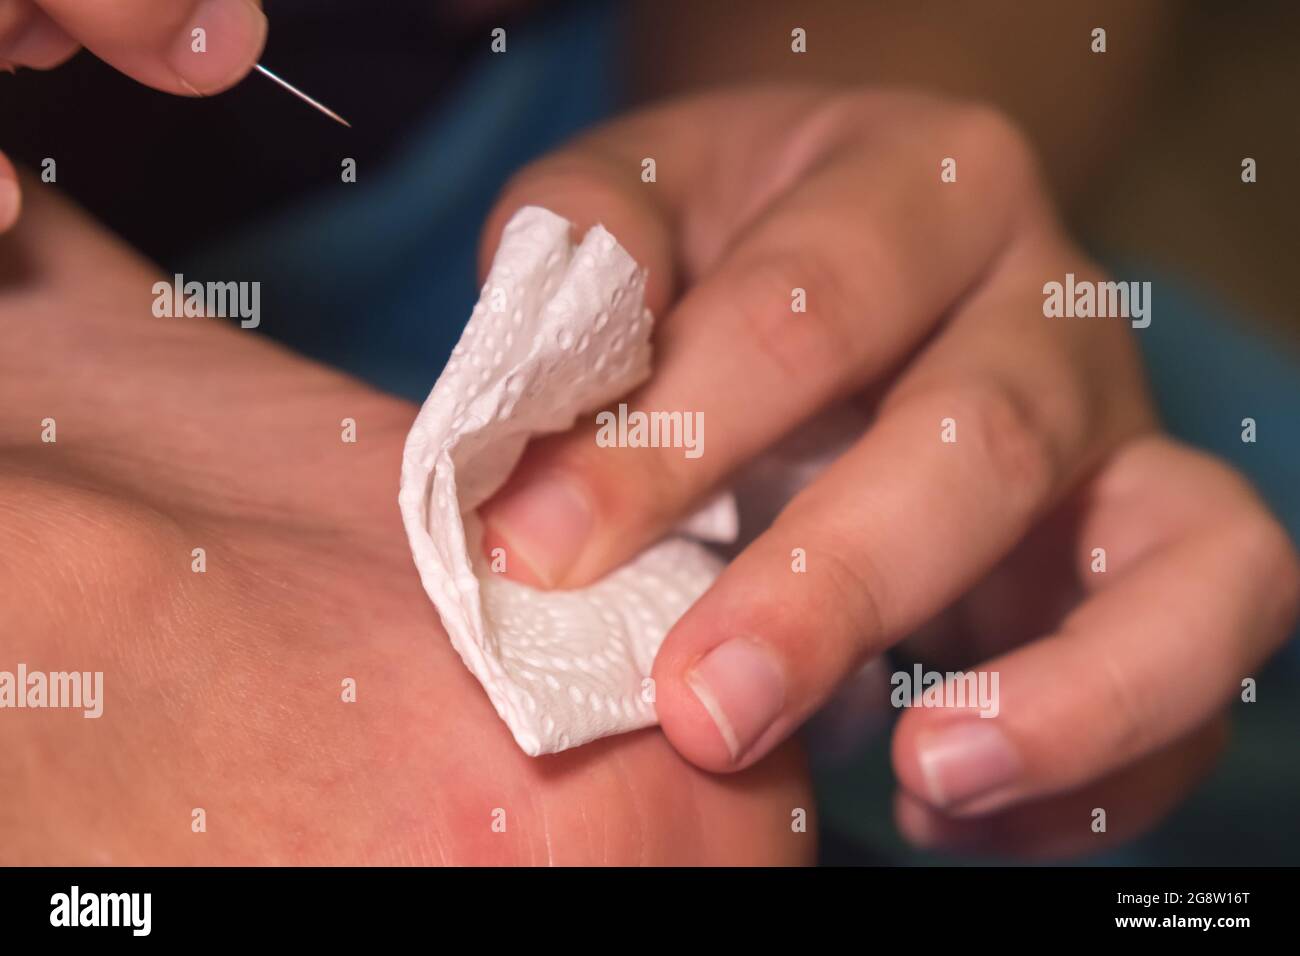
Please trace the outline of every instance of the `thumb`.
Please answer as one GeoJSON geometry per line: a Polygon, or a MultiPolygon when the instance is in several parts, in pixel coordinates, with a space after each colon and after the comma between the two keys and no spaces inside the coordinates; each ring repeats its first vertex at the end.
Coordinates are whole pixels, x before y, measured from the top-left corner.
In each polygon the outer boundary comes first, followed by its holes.
{"type": "Polygon", "coordinates": [[[686,612],[665,638],[653,665],[657,714],[663,731],[676,750],[695,765],[717,773],[741,770],[761,759],[830,700],[842,683],[888,646],[872,585],[847,570],[850,560],[839,532],[791,519],[788,512],[729,565],[700,600],[686,612]],[[791,553],[807,549],[807,571],[792,574],[791,553]]]}
{"type": "Polygon", "coordinates": [[[41,69],[53,68],[74,54],[79,45],[71,38],[31,0],[10,0],[0,4],[0,70],[12,72],[19,66],[41,69]]]}
{"type": "Polygon", "coordinates": [[[110,3],[79,0],[38,0],[39,5],[63,30],[110,65],[143,84],[176,94],[206,95],[226,89],[243,78],[259,58],[266,39],[267,22],[259,4],[251,0],[114,0],[110,3]]]}

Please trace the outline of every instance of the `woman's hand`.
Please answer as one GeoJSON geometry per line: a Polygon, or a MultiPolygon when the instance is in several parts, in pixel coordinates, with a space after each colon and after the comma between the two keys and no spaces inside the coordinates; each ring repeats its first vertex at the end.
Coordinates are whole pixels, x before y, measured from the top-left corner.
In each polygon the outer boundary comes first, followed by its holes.
{"type": "MultiPolygon", "coordinates": [[[[24,67],[49,70],[65,61],[83,46],[126,75],[157,89],[181,95],[208,95],[224,90],[244,77],[260,56],[268,28],[258,0],[19,0],[0,0],[0,71],[24,67]]],[[[12,226],[19,214],[21,201],[17,178],[8,160],[0,153],[0,233],[12,226]]]]}
{"type": "Polygon", "coordinates": [[[1127,318],[1046,318],[1044,283],[1107,279],[1061,231],[1023,138],[993,111],[900,94],[762,90],[704,95],[617,120],[529,167],[507,187],[484,233],[485,263],[508,216],[522,204],[544,205],[585,226],[602,221],[649,272],[649,305],[658,317],[655,376],[627,401],[631,409],[704,414],[707,450],[599,448],[595,421],[533,445],[508,485],[484,509],[488,548],[507,547],[514,576],[542,587],[576,587],[602,575],[667,531],[764,451],[830,407],[853,400],[874,417],[854,446],[792,501],[669,634],[655,664],[658,715],[672,744],[696,765],[718,772],[750,767],[815,713],[862,664],[912,637],[937,665],[999,673],[1000,715],[982,720],[973,709],[909,709],[896,726],[894,754],[903,831],[922,843],[974,839],[954,819],[995,815],[1002,849],[1039,854],[1099,845],[1074,805],[1119,807],[1110,837],[1127,835],[1162,813],[1208,765],[1226,703],[1286,634],[1295,614],[1300,577],[1291,543],[1244,482],[1224,466],[1159,435],[1127,318]],[[806,554],[806,573],[794,573],[794,554],[806,554]]]}
{"type": "Polygon", "coordinates": [[[543,759],[525,757],[447,640],[413,566],[395,500],[402,445],[416,409],[214,318],[153,318],[155,271],[45,190],[34,189],[26,219],[0,247],[0,670],[103,672],[102,717],[86,720],[79,710],[0,709],[0,864],[353,863],[790,863],[812,859],[816,829],[795,832],[796,810],[813,811],[794,749],[734,781],[692,768],[652,729],[543,759]],[[342,441],[342,419],[356,421],[356,443],[342,441]],[[343,699],[348,679],[355,681],[355,703],[343,699]]]}

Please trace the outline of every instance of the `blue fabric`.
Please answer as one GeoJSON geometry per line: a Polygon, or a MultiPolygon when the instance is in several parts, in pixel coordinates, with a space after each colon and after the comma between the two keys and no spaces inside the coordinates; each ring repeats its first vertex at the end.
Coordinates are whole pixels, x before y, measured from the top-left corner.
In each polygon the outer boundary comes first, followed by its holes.
{"type": "MultiPolygon", "coordinates": [[[[501,185],[519,166],[611,112],[619,103],[615,6],[578,4],[563,8],[547,20],[511,30],[508,55],[485,54],[449,98],[446,112],[429,117],[388,169],[363,169],[358,183],[302,203],[288,215],[248,225],[247,231],[185,266],[188,273],[262,277],[264,331],[310,355],[418,402],[424,398],[449,354],[475,301],[475,257],[479,230],[501,185]]],[[[1248,474],[1300,541],[1300,364],[1295,355],[1246,331],[1208,298],[1170,281],[1155,283],[1153,325],[1138,332],[1160,408],[1173,434],[1227,458],[1248,474]],[[1258,421],[1258,442],[1241,442],[1241,419],[1258,421]]],[[[1212,781],[1155,833],[1106,861],[1175,863],[1300,863],[1300,837],[1293,819],[1300,782],[1295,737],[1300,700],[1300,644],[1295,644],[1260,677],[1260,703],[1239,706],[1235,744],[1212,781]]],[[[892,830],[887,745],[881,738],[848,767],[817,775],[819,798],[835,858],[853,858],[862,846],[886,860],[924,862],[933,858],[907,851],[892,830]]],[[[1129,268],[1121,276],[1149,278],[1150,271],[1129,268]]]]}
{"type": "Polygon", "coordinates": [[[243,232],[181,266],[187,274],[248,276],[262,281],[262,331],[315,358],[347,370],[391,392],[422,402],[449,355],[476,299],[476,256],[479,231],[499,190],[511,173],[611,112],[622,96],[617,84],[616,8],[610,4],[573,3],[561,6],[551,18],[511,28],[505,54],[484,53],[448,97],[446,111],[427,118],[397,159],[384,169],[359,169],[357,183],[336,187],[271,220],[250,222],[243,232]]]}

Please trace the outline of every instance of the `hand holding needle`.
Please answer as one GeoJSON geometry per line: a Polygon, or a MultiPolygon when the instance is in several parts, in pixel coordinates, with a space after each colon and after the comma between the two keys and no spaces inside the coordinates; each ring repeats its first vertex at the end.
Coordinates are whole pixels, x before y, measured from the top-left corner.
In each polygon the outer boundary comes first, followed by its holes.
{"type": "Polygon", "coordinates": [[[259,4],[250,0],[217,0],[202,18],[190,20],[177,30],[176,16],[145,16],[150,7],[171,7],[177,0],[134,0],[129,6],[141,15],[127,20],[117,4],[89,3],[84,0],[41,0],[20,3],[0,36],[0,70],[11,72],[18,66],[48,69],[70,57],[82,43],[95,50],[105,49],[105,60],[122,72],[147,85],[172,92],[207,96],[229,86],[251,66],[309,105],[343,125],[351,125],[333,111],[255,61],[266,41],[268,24],[259,4]]]}
{"type": "MultiPolygon", "coordinates": [[[[0,0],[0,6],[8,15],[0,42],[0,74],[22,66],[42,70],[59,66],[85,44],[117,70],[150,87],[179,95],[210,95],[231,87],[244,76],[251,66],[332,120],[351,127],[342,117],[257,63],[265,44],[269,26],[257,0],[206,0],[200,18],[181,10],[201,6],[192,1],[182,4],[175,0],[119,0],[113,3],[76,0],[24,0],[17,4],[0,0]],[[122,11],[128,7],[134,15],[127,18],[122,11]]],[[[19,216],[22,200],[17,175],[9,161],[0,152],[0,234],[10,228],[19,216]]]]}

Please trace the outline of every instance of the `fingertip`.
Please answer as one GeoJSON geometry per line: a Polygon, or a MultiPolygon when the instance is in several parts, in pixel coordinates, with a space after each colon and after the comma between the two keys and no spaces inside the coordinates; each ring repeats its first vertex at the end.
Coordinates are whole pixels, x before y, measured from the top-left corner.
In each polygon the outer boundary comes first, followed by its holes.
{"type": "Polygon", "coordinates": [[[17,36],[5,43],[0,51],[0,57],[12,64],[40,70],[52,69],[69,59],[79,48],[79,44],[74,40],[57,24],[42,12],[38,10],[33,13],[29,24],[17,36]]]}
{"type": "Polygon", "coordinates": [[[14,170],[7,160],[0,156],[0,233],[7,231],[16,223],[20,215],[22,202],[21,191],[14,170]]]}
{"type": "Polygon", "coordinates": [[[709,710],[681,676],[663,678],[655,675],[658,696],[656,707],[661,728],[673,748],[685,759],[701,769],[715,773],[728,773],[743,769],[733,757],[731,749],[709,710]]]}
{"type": "Polygon", "coordinates": [[[174,38],[166,56],[167,64],[187,91],[194,95],[208,95],[224,91],[244,78],[257,62],[265,45],[269,26],[265,13],[251,0],[201,0],[187,23],[174,38]]]}
{"type": "Polygon", "coordinates": [[[725,773],[737,769],[730,749],[708,709],[692,689],[686,677],[693,665],[706,650],[697,644],[690,617],[693,612],[688,611],[686,616],[671,630],[658,651],[651,673],[656,693],[656,710],[661,729],[674,749],[685,759],[704,770],[716,773],[725,773]]]}
{"type": "Polygon", "coordinates": [[[525,167],[504,186],[484,224],[478,246],[478,270],[480,282],[484,281],[506,223],[522,206],[542,206],[571,221],[575,240],[597,224],[606,229],[646,273],[645,305],[658,317],[666,312],[676,285],[675,245],[670,226],[660,208],[647,197],[636,167],[612,161],[608,150],[596,150],[586,137],[525,167]]]}
{"type": "Polygon", "coordinates": [[[900,722],[893,741],[893,759],[896,775],[901,785],[919,799],[950,816],[964,817],[988,815],[1022,798],[1026,763],[1016,744],[996,719],[986,719],[974,714],[957,715],[952,712],[912,710],[900,722]]]}
{"type": "Polygon", "coordinates": [[[746,768],[762,758],[785,737],[778,724],[786,703],[786,683],[783,669],[772,651],[746,635],[719,640],[698,630],[698,622],[689,621],[673,633],[657,659],[654,671],[659,697],[657,708],[661,725],[675,749],[694,764],[711,772],[729,772],[746,768]],[[702,636],[708,643],[697,643],[702,636]]]}

